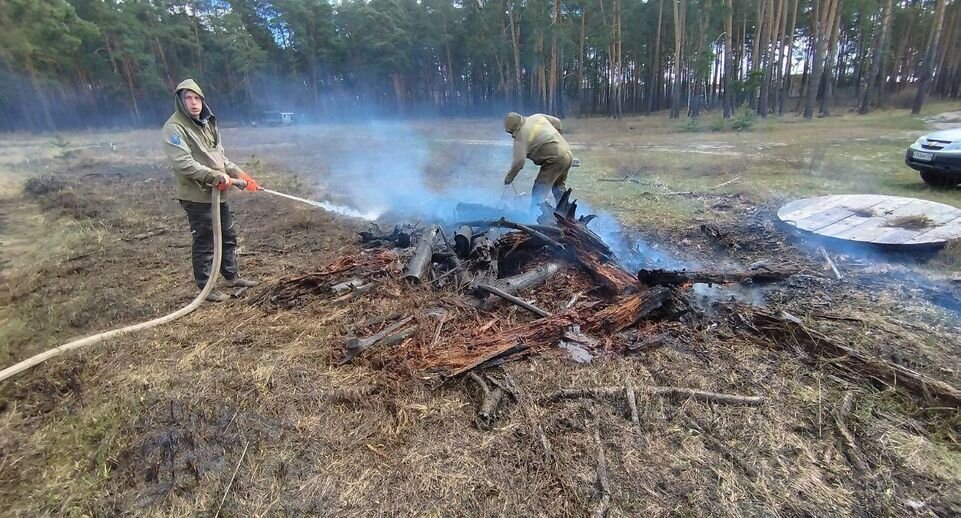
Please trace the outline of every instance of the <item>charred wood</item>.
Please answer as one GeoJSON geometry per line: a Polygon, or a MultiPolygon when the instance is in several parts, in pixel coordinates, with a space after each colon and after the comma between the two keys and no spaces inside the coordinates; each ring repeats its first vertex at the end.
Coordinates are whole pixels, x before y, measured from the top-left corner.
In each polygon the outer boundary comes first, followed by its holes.
{"type": "Polygon", "coordinates": [[[585,328],[594,331],[603,331],[610,334],[619,332],[633,325],[664,305],[670,299],[671,291],[663,286],[622,297],[606,308],[586,318],[585,328]]]}
{"type": "Polygon", "coordinates": [[[454,252],[461,258],[467,258],[470,252],[473,236],[473,229],[468,225],[460,225],[454,233],[454,252]]]}
{"type": "Polygon", "coordinates": [[[422,282],[424,276],[428,271],[430,267],[434,249],[435,242],[440,229],[437,225],[433,225],[420,237],[414,254],[407,264],[404,270],[404,279],[414,284],[422,282]]]}
{"type": "Polygon", "coordinates": [[[666,285],[671,286],[692,283],[723,284],[737,283],[749,281],[757,283],[773,282],[783,280],[797,273],[797,270],[783,269],[778,270],[770,269],[763,269],[740,271],[730,271],[724,272],[703,270],[699,271],[651,269],[640,269],[636,277],[640,283],[647,285],[666,285]]]}

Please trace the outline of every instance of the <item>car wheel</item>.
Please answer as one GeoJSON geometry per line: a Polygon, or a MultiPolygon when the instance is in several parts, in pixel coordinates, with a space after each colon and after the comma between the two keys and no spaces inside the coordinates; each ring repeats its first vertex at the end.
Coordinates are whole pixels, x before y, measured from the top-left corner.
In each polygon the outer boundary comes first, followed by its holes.
{"type": "Polygon", "coordinates": [[[921,179],[927,184],[934,187],[938,187],[942,188],[953,187],[961,184],[961,177],[946,175],[929,169],[920,171],[921,179]]]}

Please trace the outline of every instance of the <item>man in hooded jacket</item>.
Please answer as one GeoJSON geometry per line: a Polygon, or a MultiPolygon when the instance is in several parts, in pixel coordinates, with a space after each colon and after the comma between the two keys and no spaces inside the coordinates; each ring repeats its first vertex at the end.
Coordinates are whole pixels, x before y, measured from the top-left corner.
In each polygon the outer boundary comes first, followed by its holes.
{"type": "Polygon", "coordinates": [[[569,145],[561,135],[561,121],[555,117],[542,114],[536,114],[526,117],[514,112],[505,115],[504,124],[505,129],[514,139],[512,164],[504,180],[505,185],[511,184],[524,165],[527,157],[541,168],[533,184],[531,204],[533,208],[543,202],[549,202],[548,196],[552,193],[556,201],[566,189],[565,182],[573,162],[573,158],[569,145]]]}
{"type": "MultiPolygon", "coordinates": [[[[201,290],[209,279],[214,250],[211,208],[213,187],[221,191],[222,261],[220,272],[229,287],[254,287],[258,282],[239,277],[236,255],[237,238],[231,213],[226,201],[233,179],[243,180],[247,191],[259,190],[257,182],[226,157],[215,117],[206,102],[203,92],[194,80],[188,79],[177,85],[175,92],[175,111],[163,127],[164,151],[176,177],[179,201],[186,212],[192,236],[192,262],[194,279],[201,290]]],[[[206,299],[221,302],[230,299],[224,292],[214,289],[206,299]]]]}

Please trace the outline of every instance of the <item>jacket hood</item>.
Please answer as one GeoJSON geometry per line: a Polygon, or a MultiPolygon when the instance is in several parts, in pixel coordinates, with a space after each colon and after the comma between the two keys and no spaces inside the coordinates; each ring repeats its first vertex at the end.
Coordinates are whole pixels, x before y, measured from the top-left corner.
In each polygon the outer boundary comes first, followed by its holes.
{"type": "Polygon", "coordinates": [[[213,115],[206,102],[204,93],[194,79],[186,79],[177,85],[175,92],[175,110],[190,119],[200,123],[205,124],[213,115]],[[199,117],[197,118],[192,117],[186,109],[181,96],[183,90],[189,90],[197,94],[203,99],[203,107],[199,117]]]}
{"type": "Polygon", "coordinates": [[[505,131],[509,133],[514,134],[522,127],[526,119],[526,118],[515,112],[510,112],[505,115],[504,121],[504,125],[505,131]]]}

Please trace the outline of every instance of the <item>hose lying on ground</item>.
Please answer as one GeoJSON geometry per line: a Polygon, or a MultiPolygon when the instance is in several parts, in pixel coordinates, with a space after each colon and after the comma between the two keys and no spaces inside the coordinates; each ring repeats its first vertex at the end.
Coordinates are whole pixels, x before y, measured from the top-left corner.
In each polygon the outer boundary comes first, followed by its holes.
{"type": "Polygon", "coordinates": [[[98,343],[111,338],[146,329],[170,322],[190,313],[199,307],[213,289],[219,277],[219,271],[222,259],[222,247],[220,201],[220,193],[215,187],[212,191],[211,210],[213,227],[214,249],[214,254],[210,277],[198,296],[186,306],[173,313],[144,322],[100,333],[64,344],[41,353],[0,371],[0,382],[33,367],[65,352],[89,345],[98,343]]]}

